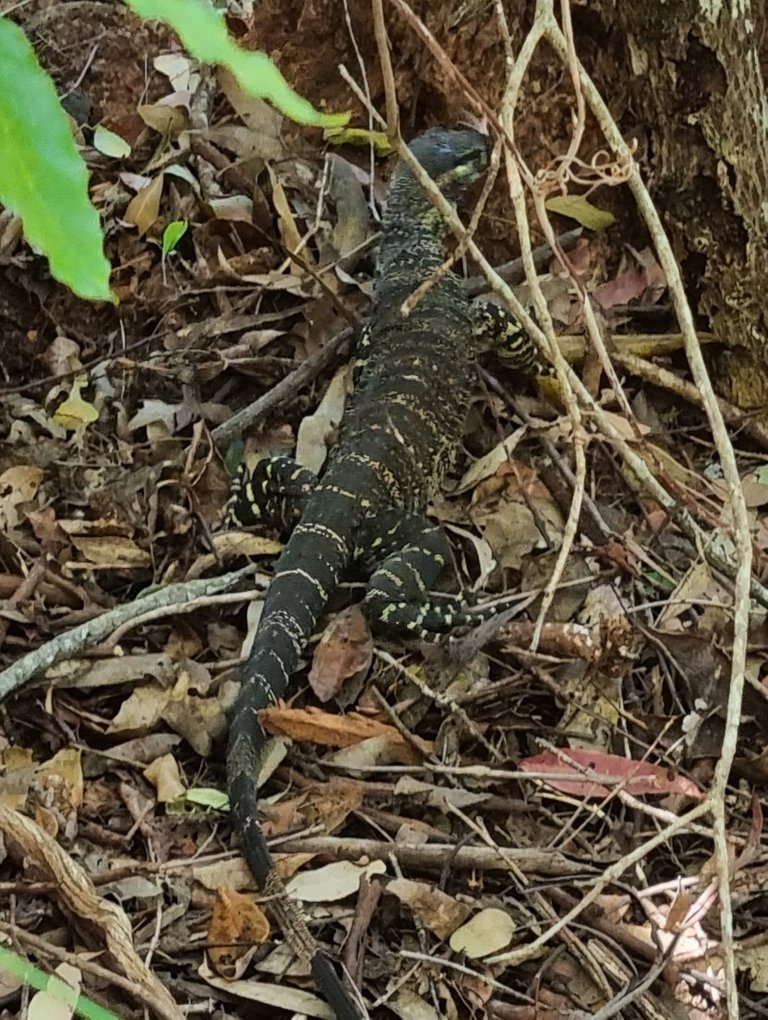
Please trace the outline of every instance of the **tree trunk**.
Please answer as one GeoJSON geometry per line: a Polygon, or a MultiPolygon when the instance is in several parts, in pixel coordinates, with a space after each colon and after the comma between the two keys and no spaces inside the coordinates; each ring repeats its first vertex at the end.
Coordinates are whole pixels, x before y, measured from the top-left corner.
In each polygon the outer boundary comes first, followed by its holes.
{"type": "MultiPolygon", "coordinates": [[[[716,359],[715,377],[719,390],[744,409],[768,406],[768,317],[765,309],[768,296],[768,106],[765,70],[768,65],[768,25],[763,0],[680,0],[662,5],[601,0],[591,9],[599,13],[618,60],[623,49],[629,94],[627,109],[645,125],[647,144],[639,156],[646,164],[652,194],[670,235],[685,278],[690,299],[726,348],[716,359]]],[[[597,83],[610,103],[612,84],[598,77],[597,83]]]]}
{"type": "MultiPolygon", "coordinates": [[[[709,326],[724,344],[713,373],[720,392],[743,408],[768,407],[768,320],[763,307],[768,291],[768,101],[764,74],[768,61],[768,22],[764,0],[581,0],[572,0],[575,42],[578,55],[621,124],[626,139],[639,138],[637,156],[670,235],[684,275],[687,291],[702,326],[709,326]]],[[[348,0],[349,27],[339,0],[287,0],[260,0],[250,41],[276,56],[296,87],[332,109],[355,109],[357,124],[366,120],[335,69],[341,61],[357,73],[358,65],[348,29],[352,26],[374,104],[383,109],[383,92],[368,0],[348,0]]],[[[501,34],[489,0],[411,0],[411,8],[422,17],[445,51],[493,108],[498,110],[507,71],[501,34]]],[[[392,5],[384,4],[404,132],[408,136],[420,125],[459,122],[467,106],[461,90],[392,5]]],[[[516,140],[526,158],[535,168],[566,150],[574,106],[567,75],[547,45],[537,48],[517,111],[516,140]]],[[[509,196],[503,196],[502,206],[490,206],[482,242],[491,258],[509,258],[509,196]]],[[[535,0],[505,0],[514,49],[518,49],[534,15],[535,0]]],[[[580,156],[588,161],[602,141],[589,124],[580,156]]]]}

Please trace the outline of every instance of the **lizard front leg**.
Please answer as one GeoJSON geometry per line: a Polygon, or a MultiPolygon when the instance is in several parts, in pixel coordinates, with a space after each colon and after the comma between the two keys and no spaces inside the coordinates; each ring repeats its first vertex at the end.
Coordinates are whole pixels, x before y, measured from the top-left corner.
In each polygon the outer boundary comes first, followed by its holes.
{"type": "Polygon", "coordinates": [[[302,515],[307,502],[317,483],[315,474],[288,456],[280,455],[260,459],[251,471],[242,462],[233,481],[224,519],[225,527],[249,526],[264,524],[277,529],[283,537],[287,537],[302,515]]]}
{"type": "Polygon", "coordinates": [[[528,377],[552,374],[552,368],[543,362],[539,350],[527,332],[505,307],[489,301],[480,301],[472,304],[472,315],[474,324],[473,333],[478,353],[494,350],[506,365],[528,377]]]}

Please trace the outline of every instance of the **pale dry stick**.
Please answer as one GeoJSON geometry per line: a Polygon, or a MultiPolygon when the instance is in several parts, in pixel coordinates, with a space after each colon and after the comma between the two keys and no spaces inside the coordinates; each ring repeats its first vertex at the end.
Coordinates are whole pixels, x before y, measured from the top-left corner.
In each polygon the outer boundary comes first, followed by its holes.
{"type": "Polygon", "coordinates": [[[341,77],[349,87],[362,106],[366,109],[370,118],[375,121],[386,133],[387,129],[387,124],[385,120],[378,112],[357,84],[344,64],[338,64],[337,68],[341,77]]]}
{"type": "MultiPolygon", "coordinates": [[[[118,627],[96,648],[105,654],[113,649],[127,633],[147,623],[173,615],[188,613],[208,606],[221,607],[229,605],[237,605],[245,602],[256,601],[262,597],[262,590],[259,588],[246,591],[198,597],[191,601],[160,607],[142,614],[138,614],[118,627]]],[[[261,587],[265,587],[269,582],[265,577],[261,587]]]]}
{"type": "MultiPolygon", "coordinates": [[[[646,778],[639,773],[615,778],[615,785],[596,807],[607,807],[613,798],[617,797],[628,807],[634,811],[648,816],[663,824],[668,824],[677,817],[673,812],[645,803],[624,788],[635,779],[646,778]]],[[[562,763],[572,768],[588,782],[603,785],[596,778],[597,774],[595,769],[572,758],[567,749],[559,748],[548,741],[542,740],[539,745],[551,753],[562,763]]],[[[691,825],[690,831],[700,836],[707,837],[710,831],[704,827],[691,825]]],[[[637,760],[638,765],[643,764],[656,744],[652,744],[646,753],[646,758],[637,760]]]]}
{"type": "MultiPolygon", "coordinates": [[[[557,256],[579,294],[590,339],[605,372],[629,420],[634,422],[634,415],[609,357],[586,290],[561,247],[557,244],[554,231],[546,211],[543,194],[517,148],[514,138],[514,114],[525,73],[553,15],[551,0],[546,0],[537,4],[533,25],[527,34],[516,58],[511,48],[511,39],[502,3],[497,5],[497,14],[507,53],[507,61],[511,69],[502,101],[501,121],[513,154],[508,154],[507,166],[514,164],[522,175],[533,199],[537,218],[545,234],[545,238],[557,256]]],[[[571,35],[566,61],[572,78],[578,109],[576,132],[572,137],[567,154],[560,162],[557,174],[562,184],[567,176],[569,160],[575,160],[580,136],[579,126],[583,132],[584,116],[584,99],[579,86],[576,57],[571,35]]],[[[539,639],[545,616],[555,595],[554,590],[542,604],[534,637],[534,649],[539,639]]],[[[541,295],[541,302],[535,301],[540,316],[539,305],[547,306],[537,282],[533,283],[527,266],[526,278],[530,287],[534,288],[534,297],[541,295]]],[[[558,373],[558,379],[566,394],[569,389],[565,380],[566,376],[558,373]]],[[[521,237],[521,256],[526,257],[526,247],[521,237]]],[[[566,557],[571,548],[564,543],[566,557]]],[[[551,350],[555,341],[550,338],[549,345],[551,350]]],[[[519,231],[521,218],[516,214],[519,231]]],[[[545,327],[544,331],[549,338],[549,331],[545,327]]]]}
{"type": "MultiPolygon", "coordinates": [[[[729,724],[726,735],[728,742],[728,753],[725,757],[727,768],[722,768],[723,758],[717,769],[726,776],[735,752],[735,739],[737,731],[744,671],[738,669],[739,662],[744,663],[745,642],[743,633],[739,633],[734,643],[734,657],[733,680],[729,702],[728,716],[729,724]]],[[[621,440],[620,448],[624,457],[640,469],[640,475],[661,498],[662,505],[674,510],[675,519],[684,520],[693,533],[702,539],[705,549],[708,545],[702,531],[690,515],[680,509],[672,498],[651,474],[640,457],[634,454],[615,428],[611,427],[610,432],[615,441],[621,440]]],[[[486,274],[494,290],[502,296],[518,319],[539,343],[546,343],[545,336],[532,320],[510,289],[497,275],[474,243],[470,242],[467,248],[486,274]]],[[[442,215],[451,230],[458,236],[462,236],[463,227],[454,210],[409,152],[406,146],[398,141],[397,148],[401,159],[407,164],[442,215]]],[[[735,984],[729,979],[735,971],[733,956],[732,933],[732,919],[726,867],[725,874],[721,873],[721,891],[723,907],[723,917],[726,923],[725,941],[731,952],[726,951],[726,957],[729,991],[729,1004],[735,997],[735,984]]],[[[725,572],[736,578],[736,606],[741,609],[744,625],[747,619],[748,599],[745,604],[743,589],[745,577],[749,580],[751,573],[751,547],[748,552],[745,572],[743,555],[734,563],[727,564],[725,572]]],[[[670,835],[691,821],[710,811],[710,796],[686,815],[668,827],[638,850],[640,857],[649,849],[656,846],[670,835]]],[[[614,148],[619,152],[623,146],[623,140],[595,88],[579,64],[580,80],[590,106],[595,109],[595,95],[618,140],[614,148]]],[[[675,298],[682,297],[682,305],[686,303],[680,285],[679,275],[667,241],[662,266],[667,272],[667,279],[672,287],[677,284],[675,298]],[[673,264],[671,271],[667,271],[665,262],[673,264]]],[[[595,889],[603,889],[605,884],[601,883],[557,925],[558,931],[564,923],[569,923],[580,911],[598,895],[595,889]]],[[[681,330],[686,336],[686,347],[691,346],[689,338],[693,337],[692,347],[697,348],[690,311],[687,307],[688,315],[683,314],[681,321],[681,330]]],[[[735,464],[731,447],[728,476],[735,511],[742,490],[730,482],[735,464]]],[[[551,23],[545,26],[548,36],[559,33],[559,53],[567,55],[567,48],[558,27],[551,17],[551,23]]],[[[586,406],[596,407],[587,390],[581,385],[574,375],[572,381],[586,406]]],[[[425,28],[401,0],[391,0],[406,15],[411,23],[419,25],[423,34],[425,28]]],[[[716,844],[718,848],[718,866],[720,871],[720,850],[724,845],[724,819],[721,794],[720,816],[722,822],[720,835],[716,844]]],[[[637,169],[633,168],[629,183],[634,192],[639,186],[644,191],[637,169]]],[[[551,938],[555,931],[545,933],[533,945],[537,949],[551,938]]],[[[722,563],[726,562],[709,548],[707,559],[714,558],[722,563]]],[[[719,435],[713,427],[716,443],[722,442],[722,419],[719,435]]],[[[735,514],[738,525],[737,535],[742,531],[740,516],[735,514]]],[[[760,584],[758,588],[764,598],[768,599],[768,594],[760,584]]],[[[716,402],[714,402],[714,414],[719,418],[716,402]]],[[[601,423],[607,423],[607,417],[601,414],[601,423]]],[[[658,223],[658,232],[664,237],[662,228],[658,223]]],[[[703,361],[699,351],[699,362],[703,370],[703,361]]],[[[611,875],[615,869],[611,868],[604,874],[611,875]]],[[[634,861],[633,854],[624,859],[634,861]]],[[[648,197],[647,203],[655,213],[648,197]]],[[[706,411],[710,411],[709,400],[706,411]]],[[[705,369],[702,377],[706,379],[705,369]]],[[[743,510],[743,498],[740,505],[743,510]]],[[[443,53],[443,60],[448,60],[443,53]]],[[[525,953],[530,953],[532,946],[525,953]]],[[[742,551],[737,545],[737,551],[742,551]]],[[[755,582],[752,587],[755,591],[755,582]]]]}
{"type": "MultiPolygon", "coordinates": [[[[386,121],[373,107],[369,106],[365,96],[344,65],[340,64],[338,68],[340,76],[350,88],[362,106],[366,107],[370,117],[386,132],[387,126],[386,121]]],[[[513,286],[523,282],[525,275],[522,258],[515,258],[494,268],[499,276],[513,286]]],[[[490,289],[485,275],[461,278],[460,283],[468,298],[476,298],[490,289]]],[[[556,252],[547,242],[533,249],[533,258],[537,271],[541,271],[556,252]]],[[[583,234],[583,227],[579,227],[564,232],[558,239],[558,247],[563,251],[568,251],[575,246],[583,234]]],[[[566,338],[573,353],[570,359],[575,360],[586,346],[582,335],[574,335],[566,338]]],[[[676,344],[673,337],[648,334],[644,349],[651,343],[661,344],[670,339],[671,350],[676,350],[682,345],[679,339],[676,344]]],[[[372,244],[371,238],[363,244],[372,244]]],[[[562,341],[564,337],[559,337],[558,342],[562,341]]]]}
{"type": "MultiPolygon", "coordinates": [[[[529,890],[530,883],[527,877],[508,860],[504,848],[500,847],[488,832],[484,825],[475,821],[455,805],[446,802],[446,811],[455,815],[491,849],[498,853],[509,867],[510,871],[520,890],[527,892],[527,897],[533,901],[538,908],[540,917],[549,923],[557,919],[553,905],[539,892],[529,890]]],[[[595,970],[588,951],[579,937],[566,929],[563,933],[563,939],[569,949],[579,960],[607,998],[611,996],[612,990],[605,982],[602,973],[595,970]]],[[[533,911],[527,911],[533,916],[533,911]]]]}
{"type": "MultiPolygon", "coordinates": [[[[437,60],[442,72],[447,72],[455,84],[462,90],[464,99],[495,128],[500,129],[499,121],[495,111],[484,101],[475,88],[447,56],[445,52],[424,23],[404,0],[389,0],[390,4],[395,7],[437,60]]],[[[390,91],[395,108],[397,104],[394,76],[391,72],[391,62],[387,59],[390,75],[384,74],[385,91],[390,91]]],[[[386,38],[386,32],[382,28],[382,36],[386,38]]]]}
{"type": "MultiPolygon", "coordinates": [[[[703,548],[705,557],[708,563],[732,580],[740,567],[731,557],[713,548],[710,538],[702,529],[690,513],[673,498],[650,471],[642,458],[635,453],[574,373],[569,373],[568,378],[575,388],[582,404],[589,409],[604,434],[609,437],[626,464],[690,539],[703,548]]],[[[477,263],[488,282],[489,290],[497,294],[506,304],[531,337],[543,350],[547,351],[547,338],[508,285],[497,273],[474,241],[470,241],[467,247],[468,252],[477,263]]],[[[402,141],[396,141],[395,148],[402,161],[407,164],[434,206],[438,209],[449,228],[458,238],[464,237],[466,231],[458,215],[402,141]]],[[[402,0],[390,0],[414,28],[440,61],[444,70],[448,70],[455,80],[465,86],[465,79],[455,68],[423,24],[402,0]]],[[[768,608],[768,589],[756,580],[751,582],[751,595],[762,605],[768,608]]],[[[467,85],[475,100],[486,114],[489,110],[467,85]]],[[[491,113],[490,120],[497,124],[497,118],[491,113]]]]}
{"type": "Polygon", "coordinates": [[[537,1005],[533,999],[513,988],[505,985],[493,978],[485,971],[481,973],[474,970],[466,965],[440,957],[434,957],[430,955],[408,950],[400,950],[398,955],[406,959],[411,959],[421,963],[436,966],[442,970],[449,969],[468,976],[472,978],[478,982],[478,987],[486,986],[518,1000],[523,1003],[527,1003],[533,1006],[537,1005]]]}
{"type": "Polygon", "coordinates": [[[278,383],[258,398],[251,404],[237,412],[227,420],[212,430],[212,437],[219,448],[234,438],[237,434],[261,421],[275,408],[285,402],[294,399],[299,390],[342,356],[354,333],[353,328],[345,328],[326,341],[322,348],[303,362],[278,383]]]}
{"type": "MultiPolygon", "coordinates": [[[[88,954],[69,950],[53,943],[11,922],[0,921],[0,930],[32,948],[37,954],[49,956],[56,960],[68,963],[97,978],[105,984],[110,984],[139,999],[144,1003],[145,1007],[151,1007],[155,1001],[153,995],[147,995],[135,981],[116,973],[88,958],[88,954]]],[[[46,893],[55,889],[54,883],[36,883],[36,886],[42,886],[36,894],[46,893]]]]}
{"type": "Polygon", "coordinates": [[[353,27],[349,5],[349,0],[343,0],[344,17],[348,33],[362,79],[364,94],[367,100],[366,105],[368,109],[368,129],[370,137],[368,149],[369,153],[369,177],[368,202],[374,224],[379,221],[379,214],[374,195],[375,167],[375,148],[373,140],[373,117],[371,113],[372,102],[369,82],[364,60],[353,27]]]}
{"type": "MultiPolygon", "coordinates": [[[[544,194],[514,143],[514,115],[523,78],[536,48],[543,37],[550,20],[554,18],[551,0],[539,0],[533,24],[524,41],[516,60],[511,50],[510,36],[503,6],[497,11],[507,49],[507,60],[513,67],[502,101],[501,121],[514,154],[515,165],[522,175],[532,197],[538,221],[544,232],[546,241],[551,245],[564,269],[568,273],[581,301],[588,333],[594,349],[628,419],[634,423],[634,415],[606,350],[602,334],[597,324],[586,289],[573,268],[565,253],[557,244],[554,231],[544,204],[544,194]]],[[[583,125],[584,111],[584,99],[579,87],[576,56],[571,36],[566,62],[572,77],[579,112],[577,124],[583,125]]],[[[568,160],[577,158],[573,147],[574,135],[566,156],[560,160],[557,175],[562,185],[569,173],[568,160]]],[[[526,254],[521,238],[521,254],[526,254]]],[[[540,612],[537,624],[545,618],[540,612]]],[[[512,164],[512,157],[508,156],[508,165],[512,164]]],[[[527,274],[530,287],[531,281],[527,274]]]]}
{"type": "Polygon", "coordinates": [[[181,1020],[182,1011],[160,979],[144,965],[133,946],[131,925],[123,909],[99,895],[85,870],[67,854],[52,837],[33,821],[13,809],[0,806],[0,829],[6,841],[18,844],[28,865],[51,877],[55,883],[56,900],[64,910],[89,923],[93,936],[110,955],[119,969],[134,984],[134,994],[144,1002],[150,1002],[156,1015],[167,1020],[181,1020]]]}
{"type": "MultiPolygon", "coordinates": [[[[594,400],[589,392],[575,375],[571,381],[583,405],[588,408],[592,417],[603,435],[608,438],[636,480],[627,479],[637,492],[647,490],[698,549],[708,564],[731,580],[736,576],[738,565],[728,552],[716,548],[714,541],[715,535],[706,533],[686,508],[675,499],[651,472],[645,460],[634,451],[621,431],[617,429],[610,417],[594,400]]],[[[760,604],[768,609],[768,589],[756,579],[751,579],[750,594],[760,604]]]]}
{"type": "MultiPolygon", "coordinates": [[[[725,729],[721,751],[709,797],[713,822],[720,903],[721,939],[726,971],[726,988],[729,1016],[735,1020],[740,1016],[733,937],[733,921],[726,826],[725,799],[728,779],[736,751],[746,664],[752,571],[752,549],[748,516],[735,456],[698,341],[691,311],[686,298],[679,269],[659,216],[635,164],[631,166],[628,183],[640,213],[651,234],[661,266],[665,273],[672,302],[685,343],[686,354],[694,382],[702,395],[704,408],[721,462],[733,518],[733,537],[737,564],[734,582],[734,608],[731,678],[725,729]]],[[[624,145],[622,136],[602,97],[583,67],[579,62],[579,78],[589,105],[611,148],[618,153],[624,145]]],[[[566,41],[553,18],[547,32],[547,39],[562,58],[567,50],[566,41]]]]}
{"type": "Polygon", "coordinates": [[[589,906],[594,903],[608,886],[619,880],[624,872],[679,832],[687,829],[690,824],[710,811],[708,797],[684,815],[674,819],[670,824],[604,870],[589,891],[563,916],[529,945],[484,959],[487,965],[502,963],[511,966],[520,964],[537,956],[541,948],[552,940],[561,930],[569,925],[589,906]]]}
{"type": "Polygon", "coordinates": [[[501,756],[498,751],[484,736],[462,707],[453,699],[441,692],[433,689],[412,671],[408,669],[393,656],[382,649],[375,649],[374,653],[376,657],[394,669],[417,687],[423,695],[458,718],[471,734],[477,740],[483,745],[492,758],[498,760],[501,756]]]}
{"type": "MultiPolygon", "coordinates": [[[[597,404],[575,374],[569,373],[568,378],[576,390],[582,405],[588,408],[605,435],[609,436],[627,465],[691,540],[703,548],[707,562],[732,580],[736,577],[741,564],[714,548],[709,538],[690,513],[673,498],[650,471],[643,459],[634,452],[624,438],[597,404]]],[[[534,341],[544,350],[548,349],[547,338],[508,285],[489,263],[473,240],[466,246],[469,253],[478,264],[488,282],[490,290],[499,295],[534,341]]],[[[449,228],[458,238],[464,237],[466,231],[455,210],[420,166],[403,142],[397,141],[395,146],[399,156],[409,167],[434,206],[438,209],[449,228]]],[[[465,85],[465,80],[455,68],[423,24],[402,0],[390,0],[403,14],[441,62],[443,69],[449,70],[456,80],[465,85]]],[[[762,605],[768,607],[768,589],[754,579],[751,584],[751,595],[762,605]]]]}
{"type": "Polygon", "coordinates": [[[500,146],[495,144],[491,156],[489,170],[484,179],[481,193],[472,211],[471,217],[466,229],[466,237],[458,241],[457,245],[439,267],[425,280],[421,282],[402,304],[401,312],[404,316],[408,316],[423,298],[451,269],[454,264],[465,255],[469,239],[473,238],[477,230],[478,224],[496,180],[499,168],[500,154],[500,146]]]}
{"type": "Polygon", "coordinates": [[[571,163],[576,159],[584,135],[586,120],[586,109],[583,94],[579,86],[578,69],[569,0],[561,0],[561,15],[564,35],[567,41],[568,55],[566,62],[571,79],[577,106],[576,115],[576,120],[569,145],[559,169],[563,176],[562,181],[564,187],[565,179],[571,163]]]}
{"type": "MultiPolygon", "coordinates": [[[[400,134],[396,88],[389,47],[389,42],[383,12],[383,0],[372,0],[375,39],[385,90],[385,101],[387,117],[385,126],[388,138],[397,148],[400,155],[407,148],[400,134]]],[[[498,154],[494,148],[491,169],[491,180],[484,182],[483,191],[479,205],[472,217],[469,227],[463,227],[461,233],[456,235],[460,246],[432,275],[417,288],[415,294],[410,295],[403,304],[401,311],[403,315],[409,314],[418,300],[446,274],[455,260],[466,251],[472,237],[481,212],[492,186],[498,164],[498,154]]],[[[411,159],[410,166],[417,165],[421,171],[422,177],[428,177],[408,149],[411,159]]]]}
{"type": "MultiPolygon", "coordinates": [[[[330,165],[327,158],[324,162],[316,204],[315,221],[299,239],[295,252],[283,244],[287,255],[277,268],[276,273],[281,274],[286,272],[292,264],[297,264],[298,260],[302,259],[311,273],[314,268],[309,265],[310,254],[306,259],[302,254],[319,228],[321,216],[330,174],[330,165]]],[[[274,176],[274,171],[270,170],[270,174],[272,182],[274,195],[275,185],[279,183],[274,176]]],[[[278,211],[278,219],[284,219],[280,215],[278,211]]]]}
{"type": "Polygon", "coordinates": [[[242,569],[223,576],[167,585],[140,596],[132,602],[125,603],[56,637],[21,657],[11,666],[0,672],[0,700],[38,673],[46,669],[61,659],[75,655],[107,638],[116,629],[146,610],[152,612],[163,609],[167,612],[177,612],[181,606],[226,590],[255,573],[258,565],[250,565],[242,569]]]}
{"type": "MultiPolygon", "coordinates": [[[[555,597],[577,535],[586,485],[585,433],[580,409],[572,388],[569,384],[569,370],[555,339],[552,320],[533,265],[530,236],[522,184],[515,156],[508,152],[506,161],[510,195],[514,207],[522,257],[524,262],[528,284],[551,351],[561,388],[561,394],[572,428],[572,445],[575,464],[573,493],[558,555],[544,590],[531,642],[531,651],[537,650],[546,617],[555,597]]],[[[507,116],[503,110],[502,121],[507,116]]]]}
{"type": "MultiPolygon", "coordinates": [[[[383,0],[372,0],[372,8],[374,31],[380,66],[384,78],[385,94],[386,129],[389,138],[399,137],[399,109],[389,49],[389,44],[383,10],[383,0]]],[[[370,110],[372,105],[366,104],[370,110]]]]}
{"type": "MultiPolygon", "coordinates": [[[[614,1017],[626,1015],[625,1010],[634,1002],[641,998],[662,973],[672,955],[673,950],[679,939],[679,934],[675,934],[669,946],[661,953],[660,957],[651,967],[647,974],[638,981],[633,979],[632,972],[621,966],[619,980],[624,981],[624,988],[614,996],[600,1009],[596,1013],[579,1010],[575,1010],[571,1016],[571,1020],[609,1020],[614,1017]]],[[[598,956],[605,952],[604,947],[599,947],[598,956]]],[[[659,1015],[658,1011],[654,1009],[651,1015],[659,1015]]]]}
{"type": "MultiPolygon", "coordinates": [[[[515,61],[510,47],[507,51],[510,72],[501,106],[501,123],[513,151],[507,151],[505,160],[510,198],[512,202],[526,278],[539,320],[545,334],[550,355],[556,369],[562,397],[571,426],[575,465],[573,493],[560,549],[544,591],[530,646],[533,652],[537,649],[547,614],[552,604],[577,535],[586,485],[585,435],[580,409],[568,380],[568,366],[558,347],[546,300],[540,286],[533,261],[530,233],[518,157],[514,151],[514,109],[522,78],[538,42],[536,21],[523,45],[524,56],[515,61]]],[[[508,47],[510,38],[502,8],[499,13],[504,29],[504,37],[508,47]]],[[[550,235],[547,239],[552,246],[554,234],[549,224],[550,235]]]]}
{"type": "MultiPolygon", "coordinates": [[[[612,357],[614,361],[633,375],[664,389],[699,408],[703,408],[703,396],[696,386],[672,372],[629,351],[622,352],[613,350],[612,357]]],[[[743,431],[764,448],[768,448],[768,429],[761,418],[751,417],[722,398],[717,398],[724,420],[730,425],[743,431]]]]}
{"type": "Polygon", "coordinates": [[[419,955],[419,960],[394,982],[388,985],[384,993],[377,998],[370,1006],[370,1011],[375,1015],[378,1008],[388,1003],[390,999],[394,998],[399,990],[411,980],[409,979],[420,970],[421,958],[421,954],[416,954],[419,955]]]}

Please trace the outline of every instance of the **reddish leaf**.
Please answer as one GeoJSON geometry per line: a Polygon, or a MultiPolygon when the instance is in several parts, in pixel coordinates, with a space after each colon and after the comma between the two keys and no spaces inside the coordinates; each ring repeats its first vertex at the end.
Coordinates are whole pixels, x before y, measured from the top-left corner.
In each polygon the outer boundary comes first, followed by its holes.
{"type": "Polygon", "coordinates": [[[621,784],[622,789],[635,796],[650,794],[661,795],[682,794],[698,800],[704,796],[692,781],[686,777],[678,775],[665,767],[588,749],[567,748],[562,750],[562,758],[553,752],[546,752],[520,761],[520,768],[524,771],[557,775],[572,774],[580,778],[572,780],[564,779],[551,779],[547,781],[552,787],[562,792],[587,797],[608,797],[616,787],[610,788],[588,778],[587,770],[598,778],[610,778],[621,784]]]}

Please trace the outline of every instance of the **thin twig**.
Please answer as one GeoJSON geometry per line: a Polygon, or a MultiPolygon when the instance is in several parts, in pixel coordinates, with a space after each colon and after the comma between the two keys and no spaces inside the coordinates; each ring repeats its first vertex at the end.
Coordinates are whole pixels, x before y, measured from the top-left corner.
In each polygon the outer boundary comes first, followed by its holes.
{"type": "Polygon", "coordinates": [[[140,614],[164,608],[168,612],[175,612],[178,607],[192,602],[199,597],[205,598],[233,587],[255,573],[259,567],[255,564],[222,576],[177,583],[158,588],[118,606],[83,624],[61,634],[18,659],[13,665],[0,672],[0,699],[4,698],[32,677],[48,668],[61,659],[73,656],[105,639],[119,627],[140,614]]]}
{"type": "MultiPolygon", "coordinates": [[[[752,548],[748,515],[735,455],[698,341],[691,311],[685,295],[681,274],[659,216],[637,168],[634,163],[631,168],[628,183],[639,210],[652,236],[660,264],[665,273],[671,298],[685,342],[685,348],[694,383],[699,389],[723,470],[732,517],[735,563],[731,678],[723,742],[709,798],[713,818],[720,901],[721,943],[725,962],[728,1014],[735,1020],[739,1017],[738,989],[733,941],[733,918],[731,902],[725,803],[728,778],[736,752],[746,665],[752,572],[752,548]]],[[[604,101],[583,67],[579,63],[579,78],[587,100],[611,148],[617,153],[625,147],[622,136],[604,101]]],[[[565,39],[553,19],[547,34],[548,41],[562,57],[567,46],[565,39]]]]}
{"type": "Polygon", "coordinates": [[[219,447],[224,446],[237,435],[261,421],[276,408],[294,398],[300,389],[309,383],[328,367],[343,359],[346,355],[353,333],[353,329],[345,329],[326,341],[323,347],[277,384],[252,403],[235,414],[212,431],[213,439],[219,447]]]}

